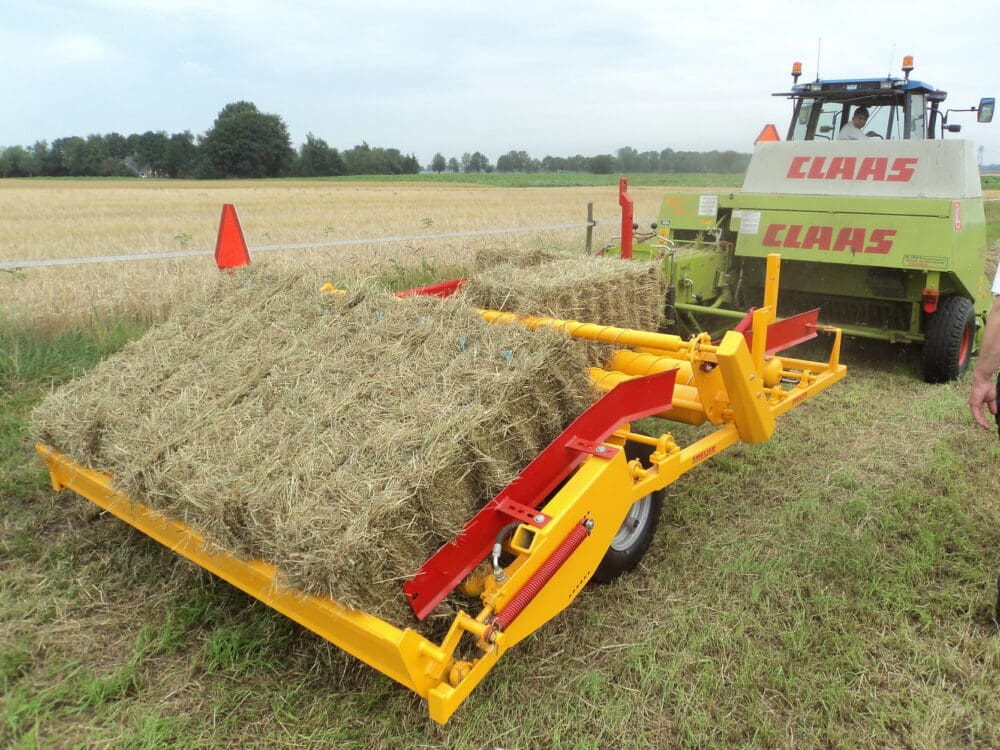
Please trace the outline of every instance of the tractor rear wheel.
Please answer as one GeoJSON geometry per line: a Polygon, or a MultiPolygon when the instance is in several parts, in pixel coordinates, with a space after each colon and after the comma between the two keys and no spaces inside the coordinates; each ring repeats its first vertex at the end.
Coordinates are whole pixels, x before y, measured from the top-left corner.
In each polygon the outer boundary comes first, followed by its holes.
{"type": "MultiPolygon", "coordinates": [[[[664,492],[661,490],[650,494],[634,502],[593,576],[593,580],[598,583],[607,583],[634,569],[638,564],[652,542],[660,518],[664,492]]],[[[630,442],[625,445],[627,460],[640,459],[646,464],[654,448],[651,446],[630,442]]]]}
{"type": "Polygon", "coordinates": [[[953,380],[961,376],[969,365],[975,338],[976,322],[973,304],[969,299],[959,296],[949,296],[942,299],[935,313],[930,316],[923,348],[923,379],[929,383],[940,383],[953,380]]]}

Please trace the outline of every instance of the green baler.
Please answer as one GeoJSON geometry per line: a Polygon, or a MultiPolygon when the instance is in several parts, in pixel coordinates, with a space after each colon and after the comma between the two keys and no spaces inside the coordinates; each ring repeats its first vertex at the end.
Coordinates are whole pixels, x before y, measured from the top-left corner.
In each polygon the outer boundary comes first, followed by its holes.
{"type": "MultiPolygon", "coordinates": [[[[984,208],[974,145],[972,141],[934,137],[958,130],[938,108],[946,94],[908,77],[904,78],[836,80],[797,85],[784,94],[795,104],[786,140],[758,141],[741,191],[724,194],[667,194],[652,232],[633,246],[634,257],[662,258],[670,283],[667,317],[679,330],[704,330],[706,315],[741,318],[748,305],[760,300],[767,254],[778,252],[783,257],[779,315],[787,316],[820,306],[822,321],[842,328],[849,335],[922,345],[924,380],[941,383],[962,374],[977,343],[991,299],[985,269],[986,237],[984,208]],[[836,139],[841,127],[858,107],[868,108],[871,137],[855,140],[836,139]]],[[[984,98],[976,109],[983,123],[992,118],[993,100],[984,98]]]]}

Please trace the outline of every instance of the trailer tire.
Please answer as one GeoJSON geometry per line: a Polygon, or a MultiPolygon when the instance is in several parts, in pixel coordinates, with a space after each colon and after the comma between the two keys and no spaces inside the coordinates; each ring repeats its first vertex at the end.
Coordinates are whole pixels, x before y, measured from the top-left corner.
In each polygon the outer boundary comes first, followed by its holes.
{"type": "Polygon", "coordinates": [[[967,298],[959,296],[944,297],[936,310],[929,318],[923,349],[923,379],[929,383],[942,383],[956,379],[962,375],[968,367],[974,344],[976,329],[976,321],[973,303],[967,298]]]}
{"type": "MultiPolygon", "coordinates": [[[[660,490],[649,494],[633,503],[626,517],[591,579],[598,583],[607,583],[636,568],[641,559],[649,548],[658,525],[662,509],[664,491],[660,490]]],[[[626,443],[626,459],[631,460],[638,458],[647,463],[654,447],[637,443],[626,443]]]]}

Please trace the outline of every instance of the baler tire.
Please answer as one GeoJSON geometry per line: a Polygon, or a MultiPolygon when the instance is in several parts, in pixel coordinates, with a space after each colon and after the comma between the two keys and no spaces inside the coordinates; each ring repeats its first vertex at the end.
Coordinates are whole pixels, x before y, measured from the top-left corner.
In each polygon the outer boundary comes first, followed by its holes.
{"type": "MultiPolygon", "coordinates": [[[[664,491],[660,490],[649,494],[633,503],[624,521],[592,577],[595,583],[608,583],[635,569],[651,544],[658,525],[662,509],[664,491]]],[[[638,458],[646,462],[653,451],[653,446],[630,442],[626,444],[626,456],[629,461],[638,458]]]]}
{"type": "Polygon", "coordinates": [[[929,383],[942,383],[957,379],[964,373],[969,364],[974,344],[976,329],[976,320],[973,302],[967,298],[959,296],[949,296],[942,299],[935,313],[930,316],[923,348],[923,380],[929,383]]]}

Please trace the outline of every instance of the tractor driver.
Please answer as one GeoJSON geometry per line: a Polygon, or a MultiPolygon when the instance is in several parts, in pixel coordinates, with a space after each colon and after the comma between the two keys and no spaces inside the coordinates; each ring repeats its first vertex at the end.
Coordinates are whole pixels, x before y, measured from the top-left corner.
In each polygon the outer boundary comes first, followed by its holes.
{"type": "Polygon", "coordinates": [[[877,133],[873,131],[863,132],[862,130],[869,118],[869,112],[867,108],[863,107],[857,107],[851,120],[840,131],[837,138],[839,140],[863,140],[867,137],[877,137],[877,133]]]}
{"type": "Polygon", "coordinates": [[[991,429],[984,410],[984,403],[992,414],[996,416],[998,407],[997,396],[997,388],[993,378],[1000,368],[1000,269],[998,269],[992,287],[994,302],[987,319],[977,364],[972,377],[972,387],[969,402],[973,417],[980,426],[986,429],[991,429]]]}

